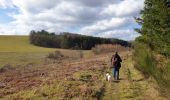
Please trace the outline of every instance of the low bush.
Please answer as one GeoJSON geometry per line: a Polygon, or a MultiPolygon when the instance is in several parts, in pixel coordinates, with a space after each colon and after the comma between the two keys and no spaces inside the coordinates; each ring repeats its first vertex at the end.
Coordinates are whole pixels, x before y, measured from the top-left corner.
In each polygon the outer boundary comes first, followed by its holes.
{"type": "Polygon", "coordinates": [[[50,53],[48,54],[47,58],[51,59],[60,60],[65,56],[59,51],[54,51],[56,52],[50,53]]]}
{"type": "Polygon", "coordinates": [[[4,65],[1,69],[0,67],[0,73],[2,73],[8,70],[14,70],[14,67],[9,64],[4,65]]]}

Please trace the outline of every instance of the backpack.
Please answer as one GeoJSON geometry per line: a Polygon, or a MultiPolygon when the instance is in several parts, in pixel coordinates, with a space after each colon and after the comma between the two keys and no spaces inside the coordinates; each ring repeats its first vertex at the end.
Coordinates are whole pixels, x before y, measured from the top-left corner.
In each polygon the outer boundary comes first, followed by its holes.
{"type": "Polygon", "coordinates": [[[118,60],[116,57],[113,61],[112,59],[112,64],[115,66],[118,60]]]}

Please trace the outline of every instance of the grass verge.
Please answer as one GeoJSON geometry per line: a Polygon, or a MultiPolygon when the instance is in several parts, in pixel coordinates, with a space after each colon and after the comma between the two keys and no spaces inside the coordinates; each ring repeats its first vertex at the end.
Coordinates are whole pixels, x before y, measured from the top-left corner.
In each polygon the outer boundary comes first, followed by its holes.
{"type": "Polygon", "coordinates": [[[135,62],[135,67],[141,71],[142,71],[146,78],[148,78],[150,76],[154,77],[154,78],[157,82],[160,87],[160,92],[164,95],[168,97],[170,97],[169,93],[170,91],[170,66],[169,68],[170,61],[167,57],[167,60],[165,57],[163,61],[159,60],[156,60],[156,56],[159,55],[149,49],[149,47],[145,44],[136,42],[135,45],[135,51],[133,57],[133,58],[135,62]]]}

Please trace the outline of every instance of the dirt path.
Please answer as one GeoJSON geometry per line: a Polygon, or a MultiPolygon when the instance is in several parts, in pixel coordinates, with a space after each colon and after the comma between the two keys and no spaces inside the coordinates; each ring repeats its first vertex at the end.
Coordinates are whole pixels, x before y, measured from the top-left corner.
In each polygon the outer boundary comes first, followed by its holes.
{"type": "Polygon", "coordinates": [[[106,83],[105,96],[104,95],[103,100],[168,100],[162,97],[161,96],[157,89],[156,89],[157,87],[153,79],[145,79],[143,75],[140,72],[134,68],[131,56],[128,56],[128,59],[124,60],[124,64],[123,62],[122,67],[120,73],[120,81],[115,81],[108,83],[106,83]]]}

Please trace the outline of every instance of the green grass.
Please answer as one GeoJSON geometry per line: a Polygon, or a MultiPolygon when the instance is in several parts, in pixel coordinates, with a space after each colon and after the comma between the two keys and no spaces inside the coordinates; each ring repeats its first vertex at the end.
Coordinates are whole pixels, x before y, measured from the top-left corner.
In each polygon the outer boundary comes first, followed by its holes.
{"type": "Polygon", "coordinates": [[[31,63],[41,63],[43,59],[49,52],[52,52],[56,49],[48,48],[38,47],[30,44],[29,41],[29,37],[27,36],[0,36],[0,67],[2,67],[6,64],[10,64],[14,66],[19,65],[31,63]]]}
{"type": "Polygon", "coordinates": [[[54,50],[55,49],[48,48],[38,47],[30,44],[29,41],[29,37],[27,36],[0,36],[0,52],[7,53],[22,53],[29,52],[27,53],[32,52],[30,53],[35,52],[50,52],[54,50]]]}

